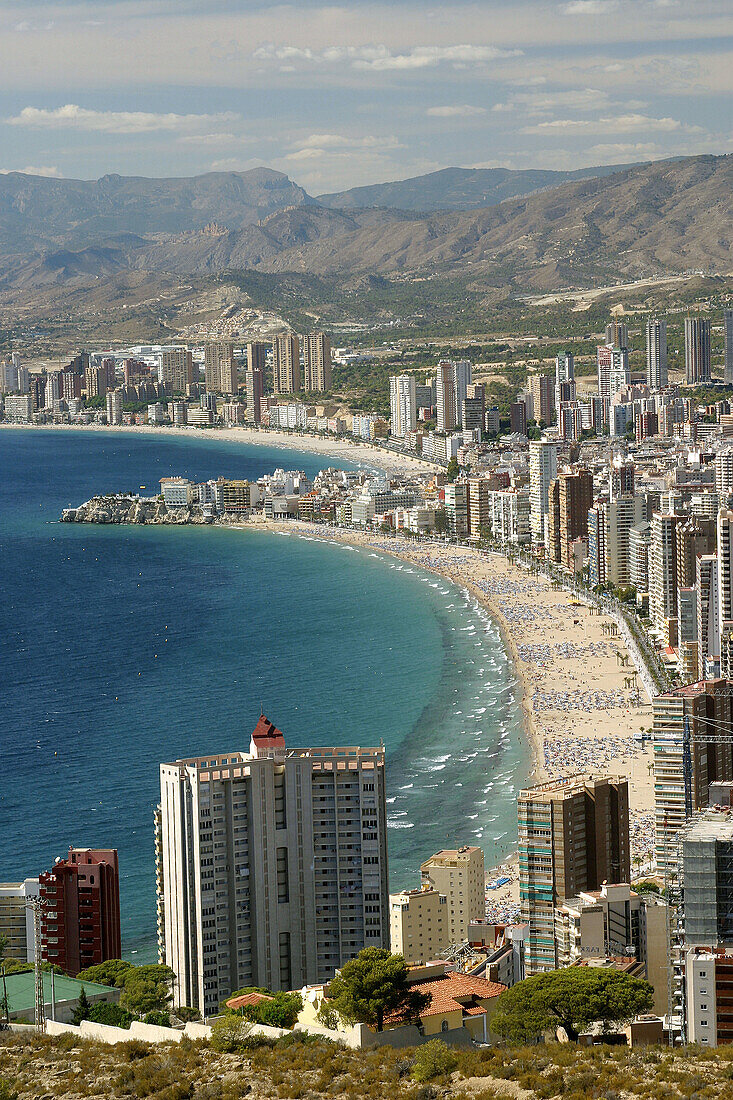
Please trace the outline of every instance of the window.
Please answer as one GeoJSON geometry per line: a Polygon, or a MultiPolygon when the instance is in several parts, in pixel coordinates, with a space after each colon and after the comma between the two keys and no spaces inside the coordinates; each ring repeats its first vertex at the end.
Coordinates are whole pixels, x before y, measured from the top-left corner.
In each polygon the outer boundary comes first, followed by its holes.
{"type": "Polygon", "coordinates": [[[443,1020],[441,1024],[441,1031],[446,1033],[449,1029],[449,1025],[447,1020],[443,1020]]]}

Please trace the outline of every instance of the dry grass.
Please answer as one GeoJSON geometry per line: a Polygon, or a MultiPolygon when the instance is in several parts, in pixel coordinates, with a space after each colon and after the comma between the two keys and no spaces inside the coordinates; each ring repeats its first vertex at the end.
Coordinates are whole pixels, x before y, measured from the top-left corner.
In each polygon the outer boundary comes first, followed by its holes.
{"type": "Polygon", "coordinates": [[[355,1053],[329,1042],[292,1038],[276,1043],[253,1044],[236,1054],[217,1053],[205,1043],[150,1045],[136,1041],[112,1047],[65,1036],[54,1039],[27,1034],[0,1035],[0,1100],[96,1100],[100,1098],[167,1100],[275,1100],[330,1100],[336,1096],[354,1100],[545,1100],[700,1100],[733,1100],[733,1047],[710,1052],[694,1048],[674,1052],[664,1048],[629,1049],[614,1047],[579,1048],[566,1045],[551,1045],[525,1049],[497,1048],[459,1052],[456,1071],[420,1086],[412,1078],[414,1051],[377,1050],[355,1053]]]}

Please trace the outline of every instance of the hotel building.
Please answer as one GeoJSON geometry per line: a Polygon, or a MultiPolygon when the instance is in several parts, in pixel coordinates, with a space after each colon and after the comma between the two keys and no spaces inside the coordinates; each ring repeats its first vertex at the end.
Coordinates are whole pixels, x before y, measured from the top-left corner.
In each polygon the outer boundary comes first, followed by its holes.
{"type": "Polygon", "coordinates": [[[453,945],[467,940],[470,923],[484,916],[485,908],[484,856],[481,848],[474,846],[465,846],[456,850],[441,850],[421,865],[422,887],[431,888],[447,898],[447,926],[448,942],[453,945]]]}

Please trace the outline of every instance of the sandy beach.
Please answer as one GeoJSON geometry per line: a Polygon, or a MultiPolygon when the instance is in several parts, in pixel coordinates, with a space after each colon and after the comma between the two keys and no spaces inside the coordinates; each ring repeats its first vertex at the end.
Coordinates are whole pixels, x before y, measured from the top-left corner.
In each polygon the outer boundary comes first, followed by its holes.
{"type": "MultiPolygon", "coordinates": [[[[221,440],[317,454],[333,460],[336,465],[341,461],[372,467],[393,475],[402,473],[411,474],[418,472],[426,473],[439,468],[432,463],[409,455],[398,454],[351,437],[322,437],[303,432],[287,432],[246,427],[206,428],[137,425],[126,426],[62,424],[37,425],[33,424],[14,424],[2,422],[0,429],[91,431],[110,433],[130,433],[221,440]]],[[[284,454],[283,466],[288,464],[284,454]]]]}
{"type": "Polygon", "coordinates": [[[633,664],[621,665],[627,654],[623,638],[612,635],[613,621],[578,601],[570,593],[554,589],[546,578],[533,575],[496,553],[487,555],[471,548],[450,545],[430,546],[384,535],[336,530],[295,521],[285,525],[254,522],[258,525],[326,539],[337,539],[386,553],[439,574],[470,591],[490,613],[499,626],[519,679],[525,724],[534,752],[534,782],[580,773],[617,774],[629,777],[633,870],[642,871],[653,848],[653,805],[652,754],[650,745],[640,746],[633,735],[652,724],[650,702],[639,681],[639,705],[634,704],[633,664]]]}

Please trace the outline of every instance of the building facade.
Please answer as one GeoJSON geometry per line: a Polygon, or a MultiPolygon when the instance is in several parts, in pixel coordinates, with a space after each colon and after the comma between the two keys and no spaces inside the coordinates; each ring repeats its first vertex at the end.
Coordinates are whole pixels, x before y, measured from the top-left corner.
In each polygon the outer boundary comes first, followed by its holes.
{"type": "Polygon", "coordinates": [[[181,760],[161,765],[161,801],[156,842],[159,886],[159,955],[178,975],[174,1003],[194,1005],[206,1016],[217,1011],[220,1001],[238,988],[251,985],[286,990],[330,980],[335,970],[366,946],[389,947],[384,749],[349,748],[286,749],[284,735],[262,715],[252,735],[249,751],[181,760]]]}
{"type": "Polygon", "coordinates": [[[57,860],[52,870],[39,875],[39,890],[41,901],[41,939],[43,960],[56,965],[73,977],[82,970],[110,959],[121,958],[121,942],[118,851],[112,850],[70,848],[68,858],[57,860]]]}
{"type": "Polygon", "coordinates": [[[519,791],[518,802],[520,902],[521,920],[528,926],[526,967],[528,975],[555,969],[558,965],[558,937],[555,925],[555,911],[564,900],[598,888],[604,883],[630,882],[628,784],[625,778],[587,778],[576,776],[549,782],[519,791]]]}
{"type": "Polygon", "coordinates": [[[421,865],[421,876],[423,887],[428,887],[447,898],[447,936],[450,944],[462,943],[467,940],[469,923],[484,916],[485,906],[484,859],[483,850],[475,846],[465,846],[456,850],[441,850],[421,865]]]}

